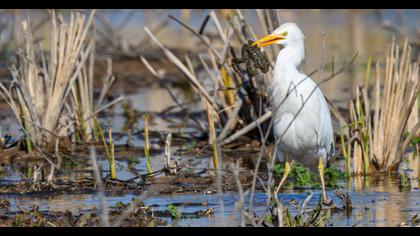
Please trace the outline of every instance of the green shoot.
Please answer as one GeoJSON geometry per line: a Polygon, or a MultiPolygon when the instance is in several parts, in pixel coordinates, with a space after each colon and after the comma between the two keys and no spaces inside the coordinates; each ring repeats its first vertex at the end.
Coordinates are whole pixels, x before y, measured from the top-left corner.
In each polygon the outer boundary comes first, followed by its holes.
{"type": "Polygon", "coordinates": [[[108,133],[109,135],[110,154],[110,157],[108,157],[109,162],[109,166],[111,175],[111,179],[116,179],[115,161],[115,156],[114,145],[112,135],[112,129],[110,128],[108,133]]]}
{"type": "Polygon", "coordinates": [[[115,165],[114,154],[114,146],[112,142],[112,133],[111,128],[109,131],[110,147],[109,149],[104,136],[104,133],[96,117],[94,116],[93,115],[94,122],[96,127],[99,132],[98,132],[101,137],[103,144],[107,157],[108,160],[111,177],[111,179],[116,179],[115,165]]]}
{"type": "Polygon", "coordinates": [[[145,152],[146,160],[147,172],[149,176],[150,176],[152,172],[151,163],[149,148],[149,135],[148,124],[149,116],[146,112],[145,119],[145,152]]]}
{"type": "Polygon", "coordinates": [[[344,133],[343,129],[346,127],[341,127],[340,132],[340,139],[342,147],[343,156],[346,162],[346,164],[347,176],[350,177],[351,175],[351,169],[350,156],[347,150],[347,146],[344,139],[344,133]]]}
{"type": "Polygon", "coordinates": [[[31,153],[32,151],[30,136],[29,132],[26,128],[25,131],[25,139],[26,149],[27,153],[31,153]]]}

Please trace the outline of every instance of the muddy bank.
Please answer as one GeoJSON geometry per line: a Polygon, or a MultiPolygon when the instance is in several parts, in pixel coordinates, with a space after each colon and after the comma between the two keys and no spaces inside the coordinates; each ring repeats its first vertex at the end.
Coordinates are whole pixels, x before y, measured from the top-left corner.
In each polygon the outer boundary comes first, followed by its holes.
{"type": "MultiPolygon", "coordinates": [[[[102,181],[106,195],[142,194],[146,191],[156,194],[186,194],[195,193],[212,194],[217,192],[217,184],[215,176],[187,176],[150,177],[144,176],[142,177],[136,177],[126,181],[120,180],[113,180],[108,177],[103,179],[102,181]]],[[[0,184],[0,197],[4,197],[16,195],[33,195],[72,194],[83,194],[94,193],[98,191],[98,186],[94,179],[85,178],[84,180],[75,181],[67,180],[67,181],[56,179],[49,182],[45,181],[44,182],[22,181],[14,183],[4,183],[0,184]]],[[[237,188],[233,174],[225,173],[222,178],[222,187],[223,191],[236,191],[237,188]]],[[[252,178],[251,174],[244,173],[240,178],[243,187],[246,189],[251,186],[252,178]]]]}

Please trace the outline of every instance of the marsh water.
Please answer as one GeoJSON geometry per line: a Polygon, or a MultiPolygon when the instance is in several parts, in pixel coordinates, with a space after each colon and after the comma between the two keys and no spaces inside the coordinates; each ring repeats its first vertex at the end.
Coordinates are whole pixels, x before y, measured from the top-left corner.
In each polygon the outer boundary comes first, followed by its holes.
{"type": "MultiPolygon", "coordinates": [[[[353,204],[353,210],[349,215],[344,212],[332,213],[331,217],[327,222],[326,226],[397,226],[403,223],[409,223],[414,216],[420,212],[420,194],[417,183],[407,189],[401,189],[397,180],[390,178],[382,178],[365,180],[361,179],[353,179],[349,185],[343,183],[341,190],[348,191],[353,204]]],[[[234,205],[239,199],[238,192],[226,192],[222,194],[207,194],[203,193],[160,195],[151,197],[143,200],[146,205],[150,205],[156,210],[166,210],[168,205],[176,205],[181,213],[193,212],[211,208],[215,210],[214,215],[208,217],[190,218],[175,220],[167,218],[168,225],[187,226],[240,226],[239,210],[234,205]]],[[[46,196],[41,194],[26,196],[9,196],[12,208],[17,210],[16,206],[28,209],[35,205],[39,206],[40,210],[63,211],[69,210],[77,214],[94,207],[99,208],[101,203],[97,194],[71,194],[46,196]]],[[[296,191],[289,189],[278,195],[285,206],[290,208],[292,213],[297,213],[288,201],[304,201],[309,193],[314,193],[308,207],[315,207],[318,201],[319,190],[296,191]]],[[[261,218],[267,209],[266,205],[267,197],[265,193],[257,192],[254,197],[254,209],[261,218]]],[[[108,206],[114,205],[118,202],[128,203],[139,196],[130,194],[121,196],[106,196],[106,202],[108,206]]],[[[327,194],[338,207],[342,206],[339,200],[330,189],[327,194]]]]}

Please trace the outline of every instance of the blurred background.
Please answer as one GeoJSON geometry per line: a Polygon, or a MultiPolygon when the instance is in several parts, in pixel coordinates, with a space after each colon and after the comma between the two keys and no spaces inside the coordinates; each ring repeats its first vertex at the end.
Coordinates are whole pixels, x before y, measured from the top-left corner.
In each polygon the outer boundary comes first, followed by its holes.
{"type": "MultiPolygon", "coordinates": [[[[306,9],[305,10],[279,9],[277,12],[282,23],[290,21],[295,22],[300,26],[306,37],[306,57],[302,69],[307,73],[319,67],[322,61],[326,70],[330,69],[332,61],[338,65],[346,59],[348,60],[356,52],[360,53],[352,70],[321,86],[328,97],[340,105],[341,101],[346,101],[352,96],[354,87],[362,83],[367,60],[371,55],[373,62],[383,57],[384,47],[394,35],[400,41],[404,35],[408,37],[413,46],[420,45],[420,9],[387,9],[381,10],[371,9],[367,10],[359,9],[355,10],[347,9],[332,10],[306,9]]],[[[152,51],[157,48],[145,34],[144,27],[149,27],[167,48],[182,51],[188,51],[196,54],[207,49],[202,43],[187,30],[167,16],[171,15],[181,20],[195,30],[199,29],[210,9],[121,9],[117,10],[98,10],[95,20],[95,25],[97,33],[97,54],[110,55],[115,60],[119,58],[136,58],[140,55],[154,56],[157,52],[152,51]]],[[[49,33],[48,28],[49,14],[44,10],[1,10],[0,15],[0,46],[3,68],[15,51],[23,42],[20,22],[30,16],[35,31],[40,39],[49,33]]],[[[242,13],[255,32],[256,36],[263,36],[256,11],[252,9],[243,9],[242,13]]],[[[204,32],[210,39],[214,38],[215,48],[224,46],[218,40],[216,26],[210,22],[204,32]]],[[[215,11],[219,18],[224,19],[236,11],[232,9],[219,9],[215,11]]],[[[226,20],[222,20],[221,25],[223,29],[230,23],[226,20]]],[[[319,81],[321,76],[319,72],[313,79],[319,81]]],[[[59,10],[65,17],[67,10],[59,10]]],[[[417,46],[414,55],[418,55],[417,46]]],[[[49,43],[44,41],[44,46],[49,43]]]]}

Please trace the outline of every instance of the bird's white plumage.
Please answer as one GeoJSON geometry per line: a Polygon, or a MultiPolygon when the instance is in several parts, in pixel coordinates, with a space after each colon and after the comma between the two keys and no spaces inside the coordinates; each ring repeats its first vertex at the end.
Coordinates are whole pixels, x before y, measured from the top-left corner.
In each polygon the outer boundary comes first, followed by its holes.
{"type": "Polygon", "coordinates": [[[322,92],[313,80],[302,73],[297,68],[304,58],[304,36],[296,24],[292,23],[285,23],[274,31],[271,35],[282,35],[286,32],[286,38],[277,43],[283,45],[283,49],[279,52],[274,69],[272,88],[273,128],[276,139],[278,154],[281,160],[287,151],[291,159],[295,159],[313,169],[315,168],[320,157],[324,158],[324,162],[331,156],[334,151],[333,131],[330,113],[327,103],[322,92]]]}

